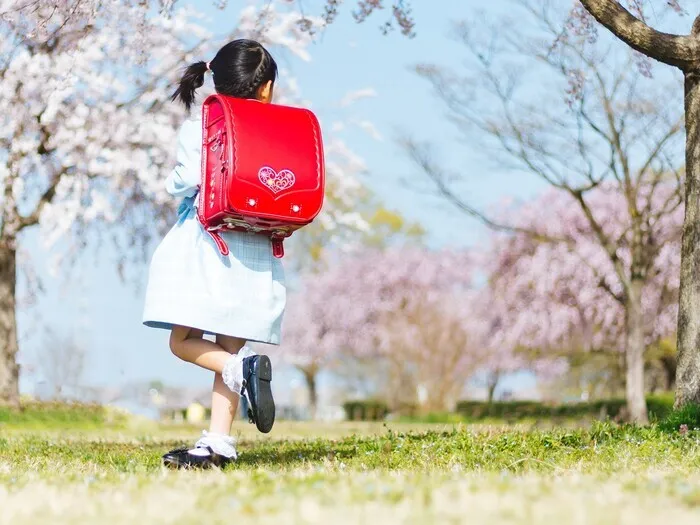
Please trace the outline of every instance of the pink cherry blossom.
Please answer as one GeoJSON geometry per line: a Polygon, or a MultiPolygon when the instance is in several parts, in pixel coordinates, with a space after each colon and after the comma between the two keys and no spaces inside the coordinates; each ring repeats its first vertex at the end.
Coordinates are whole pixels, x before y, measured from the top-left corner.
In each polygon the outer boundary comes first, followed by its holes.
{"type": "Polygon", "coordinates": [[[376,380],[389,390],[383,393],[395,406],[402,401],[399,391],[407,388],[409,398],[417,396],[417,388],[425,392],[425,407],[444,409],[457,400],[463,386],[478,371],[494,367],[505,372],[517,369],[520,363],[510,362],[510,348],[503,349],[489,343],[484,315],[489,309],[487,293],[474,284],[475,261],[469,251],[431,251],[419,246],[396,246],[383,251],[367,250],[343,257],[324,272],[305,276],[290,298],[283,328],[283,344],[278,353],[283,359],[305,371],[330,368],[342,372],[344,364],[352,360],[368,361],[374,369],[383,371],[376,380]]]}
{"type": "MultiPolygon", "coordinates": [[[[623,350],[625,337],[625,310],[617,299],[623,292],[623,288],[608,256],[596,238],[583,214],[568,195],[552,189],[513,213],[517,224],[551,237],[561,238],[563,242],[542,242],[527,234],[496,235],[491,252],[484,259],[490,275],[496,303],[509,325],[495,335],[502,346],[526,346],[539,349],[582,349],[623,350]]],[[[672,335],[676,326],[681,224],[683,220],[683,209],[679,206],[673,213],[660,215],[648,228],[648,238],[655,248],[642,298],[647,344],[672,335]]],[[[590,194],[590,204],[608,236],[619,240],[617,253],[629,274],[631,257],[628,248],[630,242],[626,200],[613,185],[604,185],[590,194]]],[[[652,197],[652,206],[660,210],[673,188],[657,188],[652,197]]],[[[641,192],[640,199],[645,199],[645,192],[641,192]]]]}

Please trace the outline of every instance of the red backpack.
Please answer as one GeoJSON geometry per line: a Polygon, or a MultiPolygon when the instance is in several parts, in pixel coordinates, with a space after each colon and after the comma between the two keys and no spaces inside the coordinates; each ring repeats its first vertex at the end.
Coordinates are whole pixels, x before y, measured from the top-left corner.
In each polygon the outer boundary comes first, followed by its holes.
{"type": "Polygon", "coordinates": [[[203,103],[202,179],[199,195],[198,218],[223,255],[229,255],[228,247],[219,234],[223,230],[245,231],[268,235],[272,239],[273,255],[280,258],[284,255],[283,240],[298,229],[312,222],[321,210],[324,198],[325,172],[323,149],[320,127],[315,115],[309,110],[240,99],[216,94],[208,97],[203,103]]]}

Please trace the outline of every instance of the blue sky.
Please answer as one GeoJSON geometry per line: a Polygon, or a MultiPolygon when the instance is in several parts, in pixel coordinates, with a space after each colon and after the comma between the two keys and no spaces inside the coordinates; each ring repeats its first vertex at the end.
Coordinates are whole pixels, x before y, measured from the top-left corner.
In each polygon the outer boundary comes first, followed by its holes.
{"type": "MultiPolygon", "coordinates": [[[[492,164],[457,139],[457,133],[445,120],[445,109],[432,94],[428,84],[412,72],[414,64],[426,62],[458,66],[460,49],[449,37],[450,23],[474,16],[474,2],[448,0],[414,1],[417,30],[416,39],[408,39],[396,33],[384,37],[380,32],[381,14],[358,26],[346,11],[311,48],[312,60],[306,63],[287,55],[281,61],[297,79],[303,96],[310,101],[322,120],[331,121],[349,113],[338,104],[346,93],[373,87],[378,96],[361,100],[351,107],[352,117],[371,120],[384,138],[378,142],[357,128],[348,128],[345,137],[348,143],[367,163],[369,173],[362,179],[388,205],[412,220],[420,220],[428,232],[431,246],[477,246],[485,240],[483,227],[443,202],[426,194],[430,185],[397,144],[396,139],[401,133],[436,142],[444,166],[468,175],[462,190],[467,199],[483,208],[505,197],[527,198],[542,187],[532,178],[494,170],[492,164]]],[[[141,326],[142,290],[120,282],[108,256],[96,264],[92,258],[81,258],[72,279],[46,279],[47,288],[34,307],[20,311],[20,333],[26,335],[21,342],[24,363],[35,360],[40,346],[47,343],[40,329],[47,326],[59,335],[77,337],[89,353],[83,382],[94,385],[116,385],[126,381],[158,379],[173,385],[204,386],[209,385],[211,374],[180,362],[167,349],[167,333],[141,326]]],[[[45,257],[33,233],[26,240],[37,270],[45,275],[45,257]]],[[[235,9],[243,3],[231,1],[229,8],[232,18],[217,15],[212,30],[218,34],[230,30],[223,21],[234,20],[235,9]]],[[[282,373],[277,378],[279,392],[283,392],[295,375],[282,373]]],[[[214,13],[211,0],[191,2],[208,13],[214,13]]],[[[27,377],[23,384],[24,391],[33,391],[33,379],[27,377]]],[[[490,4],[497,9],[509,3],[504,0],[490,4]]]]}

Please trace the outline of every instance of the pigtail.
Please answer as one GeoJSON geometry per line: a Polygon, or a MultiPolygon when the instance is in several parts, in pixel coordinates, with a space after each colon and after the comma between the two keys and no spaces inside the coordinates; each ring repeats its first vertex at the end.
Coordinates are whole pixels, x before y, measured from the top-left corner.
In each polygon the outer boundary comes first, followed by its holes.
{"type": "Polygon", "coordinates": [[[206,62],[200,61],[188,66],[177,87],[171,98],[173,101],[180,100],[185,106],[188,111],[189,111],[195,99],[196,90],[203,85],[205,73],[207,72],[208,66],[206,62]]]}

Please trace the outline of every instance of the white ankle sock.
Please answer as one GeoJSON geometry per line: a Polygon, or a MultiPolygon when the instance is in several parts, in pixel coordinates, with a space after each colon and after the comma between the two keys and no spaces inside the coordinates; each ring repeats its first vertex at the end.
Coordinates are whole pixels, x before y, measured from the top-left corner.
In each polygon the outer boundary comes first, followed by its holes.
{"type": "Polygon", "coordinates": [[[231,356],[226,362],[222,371],[223,382],[235,393],[241,395],[243,387],[243,370],[242,363],[244,358],[256,355],[246,344],[237,354],[231,356]]]}
{"type": "Polygon", "coordinates": [[[203,437],[198,440],[194,448],[188,451],[191,455],[204,456],[211,455],[207,447],[217,454],[229,458],[237,459],[237,452],[235,447],[236,443],[235,439],[228,435],[203,431],[203,437]]]}

